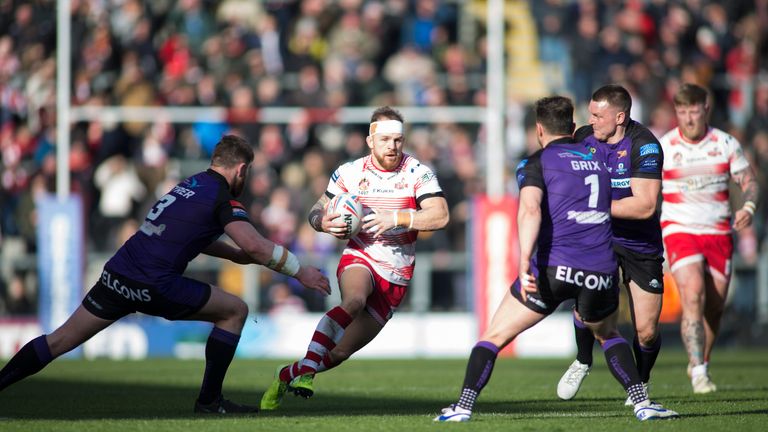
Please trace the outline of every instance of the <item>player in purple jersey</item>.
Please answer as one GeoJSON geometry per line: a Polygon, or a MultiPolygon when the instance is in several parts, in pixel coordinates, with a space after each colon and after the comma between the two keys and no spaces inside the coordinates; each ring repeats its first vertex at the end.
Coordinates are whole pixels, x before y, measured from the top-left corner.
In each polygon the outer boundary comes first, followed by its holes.
{"type": "Polygon", "coordinates": [[[189,261],[201,253],[230,260],[240,264],[261,264],[295,278],[308,288],[330,294],[329,280],[316,268],[302,266],[291,252],[261,236],[252,225],[243,206],[235,199],[243,190],[254,155],[250,144],[242,138],[226,134],[216,146],[209,169],[191,177],[176,186],[158,201],[148,213],[141,227],[106,264],[100,278],[86,296],[82,303],[63,325],[50,334],[40,336],[26,344],[0,371],[0,390],[42,369],[55,358],[75,348],[122,317],[137,312],[163,317],[170,320],[198,320],[215,324],[205,345],[206,365],[202,386],[194,407],[196,413],[251,413],[259,411],[257,407],[238,404],[223,398],[221,391],[224,377],[234,355],[248,311],[247,305],[239,298],[216,287],[181,276],[189,261]],[[234,241],[237,247],[218,239],[224,232],[234,241]]]}
{"type": "Polygon", "coordinates": [[[489,326],[471,352],[458,402],[443,409],[434,421],[451,422],[470,420],[476,399],[489,380],[499,351],[521,333],[551,314],[563,300],[573,298],[576,302],[575,311],[600,342],[610,369],[634,404],[636,417],[640,420],[678,417],[676,413],[649,400],[636,368],[629,345],[616,328],[618,304],[617,263],[612,248],[610,218],[611,205],[610,174],[606,165],[608,153],[604,149],[573,141],[573,105],[568,98],[556,96],[540,99],[535,106],[537,138],[543,149],[520,163],[517,172],[520,194],[518,221],[520,248],[519,276],[501,302],[489,326]]]}
{"type": "MultiPolygon", "coordinates": [[[[663,288],[663,250],[657,202],[661,187],[663,156],[659,142],[647,128],[629,118],[631,98],[626,89],[617,85],[607,85],[595,91],[589,104],[590,124],[577,130],[575,138],[597,147],[606,149],[609,153],[613,199],[611,210],[614,248],[630,302],[632,319],[636,333],[633,344],[636,363],[643,383],[647,384],[661,346],[658,324],[661,311],[663,288]]],[[[577,346],[577,357],[559,381],[557,391],[558,397],[568,400],[575,396],[592,365],[592,350],[595,338],[574,313],[574,322],[577,346]]],[[[632,405],[628,398],[625,404],[632,405]]]]}

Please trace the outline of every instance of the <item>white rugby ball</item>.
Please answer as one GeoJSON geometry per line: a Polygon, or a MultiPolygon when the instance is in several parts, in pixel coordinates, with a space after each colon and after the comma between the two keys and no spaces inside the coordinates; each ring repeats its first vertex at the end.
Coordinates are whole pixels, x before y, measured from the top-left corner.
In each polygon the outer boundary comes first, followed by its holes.
{"type": "Polygon", "coordinates": [[[363,211],[363,207],[356,195],[348,193],[342,193],[335,196],[330,201],[326,210],[326,214],[340,214],[339,218],[334,221],[346,222],[346,229],[345,238],[350,238],[356,235],[360,230],[362,226],[363,211]]]}

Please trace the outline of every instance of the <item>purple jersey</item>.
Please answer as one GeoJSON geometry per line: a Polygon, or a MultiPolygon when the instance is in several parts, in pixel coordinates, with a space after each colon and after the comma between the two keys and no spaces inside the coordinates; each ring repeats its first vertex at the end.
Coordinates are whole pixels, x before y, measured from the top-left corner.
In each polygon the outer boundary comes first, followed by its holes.
{"type": "MultiPolygon", "coordinates": [[[[576,132],[575,136],[577,140],[583,140],[586,144],[604,148],[609,152],[608,159],[608,166],[611,171],[612,199],[617,200],[632,196],[630,182],[632,177],[652,179],[661,179],[663,164],[663,154],[660,143],[648,129],[636,121],[630,120],[624,137],[618,144],[610,144],[597,140],[593,135],[592,126],[586,126],[579,128],[576,132]]],[[[663,249],[659,216],[657,211],[651,218],[643,220],[632,220],[616,218],[612,218],[613,236],[615,242],[633,251],[647,254],[658,255],[663,254],[663,249]]]]}
{"type": "Polygon", "coordinates": [[[180,183],[158,201],[148,213],[140,228],[116,253],[106,264],[105,268],[135,281],[147,284],[163,284],[182,274],[191,260],[223,234],[225,225],[236,220],[249,221],[248,215],[243,206],[232,196],[226,179],[218,173],[210,169],[192,176],[180,183]]]}
{"type": "Polygon", "coordinates": [[[588,146],[584,143],[576,144],[569,138],[554,141],[518,165],[517,176],[519,187],[533,186],[543,190],[542,219],[537,242],[536,265],[540,267],[563,266],[598,272],[609,273],[616,271],[617,264],[612,247],[610,218],[611,196],[611,179],[606,164],[608,154],[601,148],[588,146]]]}

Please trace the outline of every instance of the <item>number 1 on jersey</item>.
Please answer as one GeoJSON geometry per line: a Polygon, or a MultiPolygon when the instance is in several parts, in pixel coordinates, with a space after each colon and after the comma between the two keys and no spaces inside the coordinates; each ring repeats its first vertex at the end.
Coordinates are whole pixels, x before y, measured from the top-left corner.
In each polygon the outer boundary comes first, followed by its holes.
{"type": "Polygon", "coordinates": [[[588,204],[588,208],[595,208],[597,207],[599,191],[599,178],[597,174],[592,174],[584,178],[584,184],[590,186],[590,194],[588,204]]]}

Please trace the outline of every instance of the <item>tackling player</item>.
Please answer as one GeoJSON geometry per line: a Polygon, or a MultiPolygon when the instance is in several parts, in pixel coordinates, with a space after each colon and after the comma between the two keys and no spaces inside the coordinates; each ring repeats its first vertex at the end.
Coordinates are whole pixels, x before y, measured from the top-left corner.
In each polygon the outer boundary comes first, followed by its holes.
{"type": "Polygon", "coordinates": [[[448,206],[435,174],[408,154],[404,154],[403,116],[397,111],[387,106],[374,110],[366,141],[370,150],[369,155],[343,165],[333,173],[326,192],[315,204],[309,215],[309,222],[316,231],[328,233],[340,239],[344,239],[346,227],[337,214],[326,214],[325,209],[331,198],[345,191],[358,196],[366,214],[361,231],[349,240],[338,266],[337,273],[343,303],[327,312],[318,324],[304,358],[292,364],[278,368],[275,379],[261,399],[261,410],[277,409],[287,390],[307,398],[312,396],[314,375],[337,366],[366,345],[380,332],[404,297],[415,266],[415,243],[418,232],[442,229],[449,221],[448,206]]]}
{"type": "MultiPolygon", "coordinates": [[[[589,104],[590,124],[579,129],[574,136],[577,141],[584,140],[591,145],[603,148],[610,152],[608,164],[611,171],[612,197],[611,214],[612,218],[613,246],[629,300],[632,320],[635,330],[633,350],[641,380],[647,385],[661,346],[658,324],[662,306],[663,286],[663,249],[657,204],[660,191],[663,157],[660,143],[646,127],[629,118],[632,100],[627,90],[617,85],[606,85],[595,91],[589,104]]],[[[577,357],[559,381],[556,391],[559,397],[566,400],[574,397],[592,365],[592,350],[595,338],[574,314],[574,323],[577,346],[577,357]]],[[[632,401],[628,398],[625,405],[631,405],[632,401]]]]}
{"type": "Polygon", "coordinates": [[[683,84],[673,98],[678,125],[660,139],[665,155],[663,177],[662,232],[672,273],[680,293],[682,309],[681,335],[689,357],[688,371],[694,393],[701,394],[715,391],[716,387],[709,377],[708,363],[718,331],[729,286],[733,248],[732,228],[738,231],[751,225],[757,204],[758,186],[754,173],[743,153],[740,143],[732,136],[719,129],[707,126],[709,108],[706,89],[693,84],[683,84]],[[744,205],[732,217],[729,202],[729,182],[731,178],[741,188],[744,205]]]}
{"type": "Polygon", "coordinates": [[[244,208],[235,198],[240,195],[245,185],[254,156],[252,148],[243,138],[226,134],[215,147],[210,168],[181,182],[158,201],[148,213],[140,228],[115,254],[105,265],[100,278],[87,294],[81,304],[65,323],[50,334],[40,336],[25,345],[0,372],[0,390],[42,369],[55,358],[77,347],[102,330],[128,314],[139,312],[172,320],[192,320],[207,321],[214,324],[205,348],[206,366],[200,393],[194,405],[194,412],[223,414],[257,412],[257,407],[238,404],[222,398],[222,383],[235,352],[248,311],[247,305],[239,298],[217,287],[181,276],[189,262],[200,253],[222,258],[241,264],[263,264],[274,270],[294,277],[308,288],[330,294],[329,281],[318,269],[302,266],[291,252],[261,236],[252,225],[244,208]],[[238,245],[233,246],[219,239],[224,232],[238,245]]]}
{"type": "Polygon", "coordinates": [[[608,154],[604,149],[584,142],[574,143],[573,105],[568,98],[556,96],[540,99],[535,105],[537,138],[543,149],[520,163],[517,172],[520,194],[518,217],[520,249],[519,276],[502,300],[489,326],[471,352],[459,400],[445,409],[433,420],[443,422],[469,421],[475,401],[489,380],[499,351],[517,336],[549,315],[566,299],[575,298],[575,312],[600,342],[610,370],[626,391],[634,406],[636,417],[640,420],[677,417],[677,413],[649,400],[635,365],[629,345],[616,328],[619,298],[616,258],[612,248],[611,218],[611,177],[606,164],[608,154]]]}

